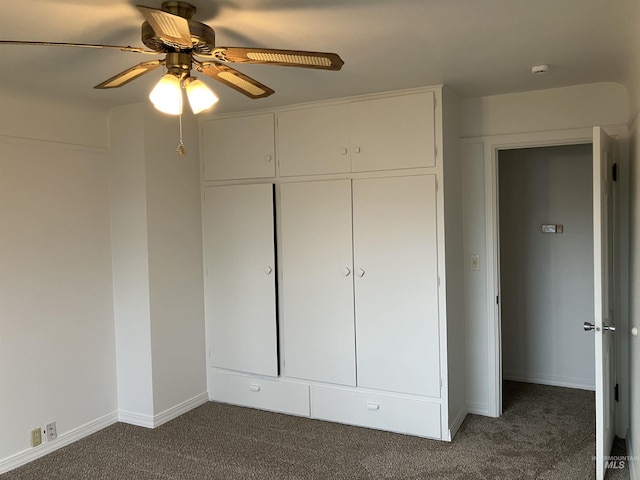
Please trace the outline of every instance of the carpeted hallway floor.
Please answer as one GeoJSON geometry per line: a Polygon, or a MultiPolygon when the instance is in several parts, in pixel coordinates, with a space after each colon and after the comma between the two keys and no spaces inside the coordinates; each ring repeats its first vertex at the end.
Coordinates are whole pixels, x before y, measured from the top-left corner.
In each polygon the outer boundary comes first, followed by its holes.
{"type": "MultiPolygon", "coordinates": [[[[119,423],[25,466],[0,476],[2,480],[81,479],[125,480],[130,479],[200,480],[207,479],[235,480],[330,479],[462,479],[535,479],[582,480],[595,478],[592,456],[595,448],[594,392],[512,382],[505,382],[505,414],[498,419],[469,415],[452,443],[436,441],[213,403],[206,404],[154,430],[119,423]]],[[[626,470],[611,470],[606,478],[617,479],[630,478],[626,470]]]]}

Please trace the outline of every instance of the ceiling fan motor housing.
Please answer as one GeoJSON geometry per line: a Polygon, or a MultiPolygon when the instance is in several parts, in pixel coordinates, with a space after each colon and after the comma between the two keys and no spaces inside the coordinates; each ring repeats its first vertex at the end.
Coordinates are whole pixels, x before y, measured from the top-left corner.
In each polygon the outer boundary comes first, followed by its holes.
{"type": "Polygon", "coordinates": [[[182,46],[165,42],[158,37],[149,23],[145,21],[142,25],[142,42],[149,48],[159,53],[175,51],[183,51],[190,50],[197,54],[210,54],[215,47],[215,33],[213,29],[207,25],[190,19],[196,12],[196,7],[186,2],[176,1],[166,1],[162,3],[161,8],[164,11],[183,18],[187,19],[192,41],[192,48],[186,49],[182,46]]]}
{"type": "MultiPolygon", "coordinates": [[[[189,20],[189,27],[193,46],[191,50],[198,54],[210,54],[215,47],[215,31],[210,27],[197,21],[189,20]]],[[[152,50],[160,53],[164,52],[181,50],[179,46],[169,45],[161,40],[156,34],[150,24],[145,21],[142,25],[142,31],[141,38],[143,43],[152,50]]]]}

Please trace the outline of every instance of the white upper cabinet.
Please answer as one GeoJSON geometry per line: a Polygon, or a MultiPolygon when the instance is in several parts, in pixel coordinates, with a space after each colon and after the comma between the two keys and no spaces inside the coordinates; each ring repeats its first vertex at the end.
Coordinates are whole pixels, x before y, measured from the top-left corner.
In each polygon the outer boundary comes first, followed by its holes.
{"type": "Polygon", "coordinates": [[[433,91],[419,94],[405,95],[351,103],[351,157],[352,171],[356,172],[423,167],[435,167],[435,112],[433,91]]]}
{"type": "Polygon", "coordinates": [[[395,392],[440,397],[440,349],[439,338],[436,191],[435,175],[353,180],[353,227],[358,386],[395,392]]]}
{"type": "Polygon", "coordinates": [[[282,112],[278,114],[278,154],[281,176],[292,176],[314,174],[343,173],[351,171],[350,154],[349,115],[349,105],[345,104],[310,108],[282,112]]]}
{"type": "Polygon", "coordinates": [[[201,147],[203,167],[203,181],[240,179],[271,178],[275,176],[274,117],[272,113],[215,119],[203,122],[201,134],[201,147]]]}
{"type": "Polygon", "coordinates": [[[281,184],[280,192],[281,208],[282,283],[283,307],[281,313],[281,326],[284,332],[284,345],[285,375],[292,377],[355,386],[356,382],[351,217],[351,180],[328,181],[281,184]]]}
{"type": "Polygon", "coordinates": [[[278,113],[278,147],[280,176],[295,176],[430,167],[435,166],[435,105],[433,92],[418,93],[365,100],[335,105],[311,107],[278,113]]]}
{"type": "Polygon", "coordinates": [[[207,328],[210,365],[231,370],[274,376],[278,374],[275,280],[276,276],[274,241],[273,188],[272,184],[205,187],[204,191],[203,226],[205,269],[205,316],[207,328]]]}

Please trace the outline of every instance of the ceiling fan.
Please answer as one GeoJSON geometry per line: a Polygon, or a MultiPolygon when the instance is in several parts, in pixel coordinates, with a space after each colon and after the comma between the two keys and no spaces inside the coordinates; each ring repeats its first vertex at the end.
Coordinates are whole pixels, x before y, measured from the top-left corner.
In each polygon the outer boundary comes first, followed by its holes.
{"type": "MultiPolygon", "coordinates": [[[[274,90],[231,67],[226,63],[249,63],[331,70],[339,70],[344,63],[338,54],[332,53],[255,48],[223,47],[215,46],[215,31],[207,25],[191,19],[196,12],[196,7],[183,1],[164,1],[159,9],[138,5],[138,9],[146,21],[142,24],[141,35],[143,43],[149,50],[139,47],[73,43],[0,40],[0,44],[21,45],[58,46],[111,49],[153,55],[165,54],[164,58],[141,62],[93,87],[99,89],[118,88],[162,66],[166,67],[167,73],[156,87],[165,79],[186,89],[188,98],[193,107],[191,91],[209,89],[203,83],[191,76],[192,69],[224,84],[252,99],[264,98],[273,94],[274,90]]],[[[165,112],[177,114],[182,112],[182,96],[180,92],[180,111],[165,112]]]]}

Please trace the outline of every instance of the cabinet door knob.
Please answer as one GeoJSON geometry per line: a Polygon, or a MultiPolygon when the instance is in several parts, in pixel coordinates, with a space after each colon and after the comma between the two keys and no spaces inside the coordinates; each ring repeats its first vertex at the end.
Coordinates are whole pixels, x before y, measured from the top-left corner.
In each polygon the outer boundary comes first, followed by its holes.
{"type": "Polygon", "coordinates": [[[346,277],[348,277],[350,275],[351,271],[348,267],[345,267],[342,271],[343,275],[346,277]]]}
{"type": "Polygon", "coordinates": [[[271,162],[273,158],[273,156],[269,154],[267,155],[266,156],[266,160],[267,162],[271,162]]]}
{"type": "Polygon", "coordinates": [[[366,403],[366,408],[369,410],[379,410],[380,408],[380,404],[376,402],[368,401],[366,403]]]}
{"type": "Polygon", "coordinates": [[[272,267],[268,266],[266,267],[265,267],[264,271],[266,275],[270,275],[271,274],[273,270],[272,267]]]}
{"type": "Polygon", "coordinates": [[[250,384],[249,386],[249,390],[253,392],[260,392],[261,388],[262,387],[258,384],[250,384]]]}
{"type": "Polygon", "coordinates": [[[357,273],[357,274],[359,277],[363,277],[365,273],[365,270],[361,268],[358,268],[357,273]]]}
{"type": "Polygon", "coordinates": [[[360,147],[355,147],[354,150],[355,153],[358,154],[362,151],[361,150],[360,147]]]}
{"type": "Polygon", "coordinates": [[[347,148],[343,148],[341,151],[342,156],[343,155],[347,155],[348,154],[348,150],[347,148]]]}

